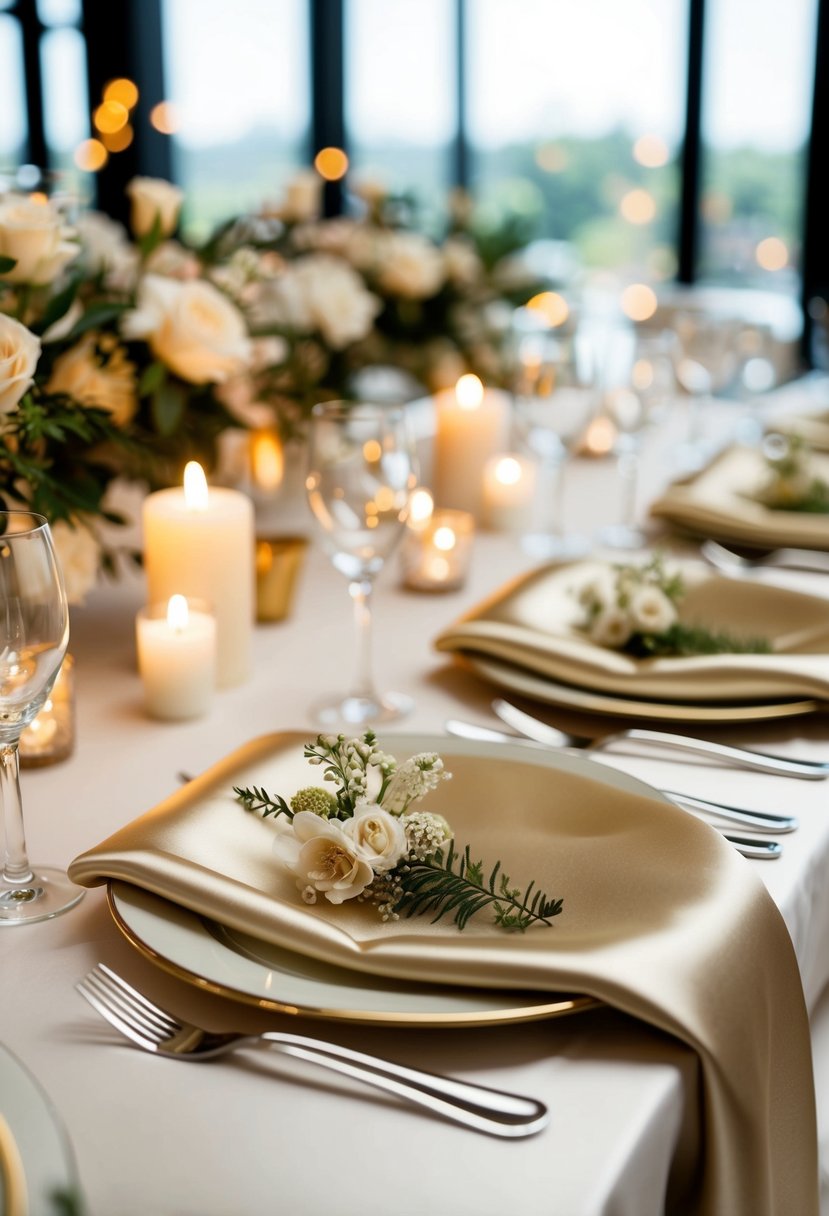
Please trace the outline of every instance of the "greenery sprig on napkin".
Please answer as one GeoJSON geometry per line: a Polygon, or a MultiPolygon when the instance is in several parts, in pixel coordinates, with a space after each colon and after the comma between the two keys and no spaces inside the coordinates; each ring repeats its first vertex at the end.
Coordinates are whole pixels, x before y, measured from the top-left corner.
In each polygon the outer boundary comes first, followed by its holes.
{"type": "Polygon", "coordinates": [[[317,785],[300,789],[289,801],[260,787],[233,787],[237,798],[248,811],[275,816],[278,829],[273,848],[283,864],[295,875],[302,900],[316,904],[319,894],[335,905],[354,898],[373,902],[383,920],[398,920],[401,914],[432,913],[433,923],[449,913],[460,930],[475,913],[490,907],[496,924],[503,929],[523,931],[534,924],[550,925],[551,918],[561,913],[564,901],[546,896],[531,883],[522,894],[497,862],[487,875],[482,862],[473,860],[468,846],[459,852],[454,848],[452,828],[442,815],[410,809],[449,776],[438,753],[420,753],[401,763],[378,747],[373,730],[357,738],[321,734],[303,750],[310,764],[323,767],[323,779],[335,787],[333,791],[317,785]]]}
{"type": "Polygon", "coordinates": [[[602,646],[626,652],[636,657],[680,657],[724,653],[769,653],[771,648],[765,639],[738,636],[679,621],[677,606],[686,592],[681,574],[667,571],[662,555],[656,554],[643,565],[613,564],[580,590],[579,599],[585,610],[584,626],[592,640],[602,646]]]}
{"type": "Polygon", "coordinates": [[[811,460],[811,449],[805,439],[795,434],[787,436],[775,433],[767,436],[763,443],[763,452],[768,476],[759,496],[759,500],[770,509],[820,514],[829,512],[829,484],[814,473],[811,460]]]}

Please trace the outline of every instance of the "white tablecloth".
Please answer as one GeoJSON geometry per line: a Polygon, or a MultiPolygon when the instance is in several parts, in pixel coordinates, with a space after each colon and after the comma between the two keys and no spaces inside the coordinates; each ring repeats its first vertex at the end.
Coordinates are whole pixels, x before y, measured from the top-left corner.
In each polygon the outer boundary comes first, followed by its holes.
{"type": "MultiPolygon", "coordinates": [[[[123,941],[107,913],[103,891],[96,888],[68,915],[29,927],[0,930],[0,1038],[45,1086],[69,1131],[90,1216],[258,1216],[269,1211],[355,1216],[530,1212],[553,1216],[645,1216],[679,1212],[697,1150],[697,1069],[695,1057],[679,1044],[611,1011],[512,1028],[420,1032],[293,1022],[200,992],[153,967],[123,941]],[[72,989],[75,982],[99,959],[116,968],[164,1005],[218,1028],[263,1028],[282,1025],[542,1098],[553,1111],[549,1129],[528,1142],[503,1143],[455,1128],[323,1073],[264,1052],[193,1069],[149,1057],[123,1045],[72,989]]],[[[244,686],[221,692],[209,718],[185,724],[159,724],[144,716],[134,658],[133,618],[144,597],[140,576],[99,588],[73,619],[71,648],[77,660],[78,745],[68,763],[22,774],[29,850],[35,862],[62,864],[168,795],[180,770],[197,772],[255,735],[284,728],[313,730],[306,708],[323,692],[347,685],[352,661],[352,625],[345,584],[315,547],[310,550],[292,619],[256,630],[254,675],[244,686]]],[[[751,862],[782,910],[796,947],[808,1003],[813,1007],[829,977],[829,823],[826,786],[691,763],[618,756],[612,762],[650,781],[761,809],[796,812],[802,823],[778,863],[751,862]]],[[[488,706],[493,690],[433,652],[430,641],[449,620],[529,564],[513,538],[479,536],[470,582],[463,591],[431,597],[401,590],[394,562],[378,581],[376,610],[376,659],[381,684],[414,694],[416,710],[401,728],[438,733],[449,715],[494,724],[488,706]]],[[[829,753],[826,718],[711,731],[714,736],[814,757],[829,753]]],[[[585,461],[573,470],[569,500],[573,521],[590,530],[613,516],[611,465],[585,461]]],[[[649,456],[651,485],[671,473],[665,446],[654,443],[649,456]]],[[[820,592],[826,579],[803,576],[796,585],[820,592]]]]}

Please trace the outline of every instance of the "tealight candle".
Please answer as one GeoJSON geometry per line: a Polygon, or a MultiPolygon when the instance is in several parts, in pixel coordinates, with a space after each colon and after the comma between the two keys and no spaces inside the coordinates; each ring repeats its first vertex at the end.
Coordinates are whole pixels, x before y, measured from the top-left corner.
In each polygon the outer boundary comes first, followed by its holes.
{"type": "Polygon", "coordinates": [[[483,469],[484,519],[486,526],[494,530],[519,531],[528,529],[532,523],[536,484],[536,463],[518,454],[503,454],[489,458],[483,469]]]}
{"type": "Polygon", "coordinates": [[[482,470],[486,460],[506,447],[509,425],[509,402],[506,395],[496,390],[485,389],[478,377],[466,374],[460,378],[454,390],[447,390],[435,396],[436,424],[433,488],[436,502],[439,506],[467,510],[480,519],[483,504],[482,470]]]}
{"type": "Polygon", "coordinates": [[[36,717],[21,733],[19,745],[20,764],[24,767],[41,767],[66,759],[71,755],[75,744],[74,667],[73,656],[66,654],[56,680],[48,697],[36,717]]]}
{"type": "Polygon", "coordinates": [[[404,584],[412,589],[428,591],[448,591],[460,588],[467,577],[474,535],[474,519],[471,513],[452,509],[436,509],[426,523],[422,520],[407,528],[401,550],[404,584]]]}
{"type": "Polygon", "coordinates": [[[157,718],[168,720],[188,719],[204,715],[210,707],[215,683],[217,640],[216,620],[199,600],[188,601],[183,595],[174,594],[166,604],[152,605],[140,610],[136,618],[136,641],[139,673],[144,686],[145,704],[148,713],[157,718]]]}
{"type": "Polygon", "coordinates": [[[162,490],[147,496],[143,510],[144,556],[149,603],[163,602],[176,592],[210,602],[215,613],[217,633],[217,683],[220,688],[241,683],[250,673],[255,594],[254,545],[254,515],[250,499],[239,491],[208,486],[200,465],[191,461],[185,470],[184,487],[162,490]]]}

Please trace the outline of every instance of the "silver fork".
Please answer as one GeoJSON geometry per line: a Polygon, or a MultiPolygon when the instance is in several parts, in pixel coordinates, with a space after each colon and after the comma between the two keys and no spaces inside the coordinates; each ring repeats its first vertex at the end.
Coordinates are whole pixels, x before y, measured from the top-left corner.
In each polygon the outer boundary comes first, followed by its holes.
{"type": "Polygon", "coordinates": [[[77,990],[102,1017],[143,1050],[171,1059],[206,1061],[233,1051],[237,1047],[263,1043],[274,1046],[282,1053],[317,1064],[390,1093],[479,1132],[505,1138],[524,1138],[540,1132],[550,1120],[547,1108],[537,1100],[400,1065],[328,1042],[275,1030],[258,1034],[212,1032],[179,1018],[156,1005],[104,964],[99,964],[76,985],[77,990]]]}

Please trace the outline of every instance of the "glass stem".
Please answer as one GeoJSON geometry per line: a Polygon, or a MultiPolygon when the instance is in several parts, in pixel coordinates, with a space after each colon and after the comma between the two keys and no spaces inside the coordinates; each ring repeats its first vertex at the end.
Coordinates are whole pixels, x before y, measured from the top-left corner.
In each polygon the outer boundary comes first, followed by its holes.
{"type": "Polygon", "coordinates": [[[617,466],[618,475],[621,483],[621,506],[620,517],[622,525],[633,530],[636,524],[637,493],[638,487],[639,459],[637,451],[633,449],[621,451],[618,457],[617,466]]]}
{"type": "Polygon", "coordinates": [[[564,532],[563,520],[565,495],[565,458],[559,458],[549,463],[550,489],[550,506],[545,531],[556,540],[563,538],[564,532]]]}
{"type": "Polygon", "coordinates": [[[33,882],[34,878],[27,856],[19,781],[19,765],[18,740],[0,744],[0,800],[3,808],[5,832],[5,859],[3,877],[7,884],[25,886],[33,882]]]}
{"type": "Polygon", "coordinates": [[[373,700],[377,699],[372,672],[372,605],[373,582],[369,577],[349,582],[349,592],[353,600],[356,635],[356,665],[354,681],[351,695],[357,698],[373,700]]]}

